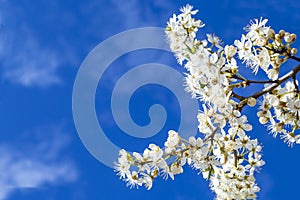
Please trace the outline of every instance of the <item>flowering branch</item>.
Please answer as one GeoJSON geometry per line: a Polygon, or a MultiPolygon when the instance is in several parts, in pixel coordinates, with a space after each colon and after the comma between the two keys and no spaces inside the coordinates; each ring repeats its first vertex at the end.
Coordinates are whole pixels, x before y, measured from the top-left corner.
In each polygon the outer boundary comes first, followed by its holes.
{"type": "MultiPolygon", "coordinates": [[[[286,74],[280,78],[274,81],[275,83],[272,84],[266,87],[262,90],[248,97],[245,97],[238,99],[242,101],[241,102],[239,105],[239,108],[243,108],[247,103],[241,100],[243,100],[249,98],[253,98],[257,99],[261,96],[272,91],[279,86],[284,82],[291,78],[293,78],[294,85],[298,85],[296,84],[296,80],[293,77],[297,76],[296,75],[300,70],[300,63],[299,65],[286,74]]],[[[299,92],[298,88],[297,91],[298,92],[299,92]]],[[[268,83],[267,81],[266,83],[268,83]]]]}
{"type": "Polygon", "coordinates": [[[169,176],[174,180],[174,175],[183,173],[183,166],[187,164],[193,168],[200,171],[203,177],[210,181],[210,187],[216,194],[216,200],[247,199],[256,199],[256,194],[260,189],[257,185],[254,175],[265,163],[262,159],[261,146],[256,139],[252,139],[245,133],[252,130],[252,126],[248,123],[247,116],[241,113],[245,105],[255,106],[259,97],[263,98],[257,115],[261,124],[269,123],[268,128],[275,138],[277,134],[290,146],[300,143],[300,136],[295,133],[300,127],[300,95],[296,76],[300,69],[300,64],[282,77],[278,78],[281,65],[290,59],[300,62],[300,58],[296,57],[297,49],[290,46],[296,41],[296,34],[281,30],[277,33],[266,24],[268,20],[260,18],[250,22],[245,28],[247,33],[242,35],[241,40],[235,40],[234,45],[221,46],[221,39],[213,34],[207,34],[207,38],[202,40],[196,39],[196,32],[205,25],[201,20],[196,20],[192,17],[199,11],[193,10],[191,5],[181,8],[181,14],[175,15],[169,20],[166,31],[171,50],[173,51],[178,62],[187,69],[185,85],[187,91],[191,93],[193,98],[199,99],[202,103],[203,110],[198,112],[199,130],[203,137],[191,137],[187,140],[181,138],[177,132],[172,130],[168,132],[168,137],[163,148],[151,143],[142,155],[135,152],[131,154],[124,150],[120,151],[118,160],[115,164],[115,170],[121,179],[125,180],[130,187],[143,185],[149,190],[152,186],[155,177],[161,176],[166,180],[169,176]],[[264,70],[269,80],[248,80],[240,74],[236,59],[240,60],[256,74],[259,70],[264,70]],[[246,88],[252,84],[264,84],[264,89],[246,97],[238,94],[233,90],[237,88],[246,88]]]}
{"type": "Polygon", "coordinates": [[[293,77],[295,77],[295,76],[300,70],[300,63],[299,65],[286,74],[276,81],[277,82],[273,84],[263,89],[263,90],[252,95],[251,97],[256,98],[260,97],[261,96],[266,93],[270,92],[276,88],[281,84],[287,80],[293,77]]]}
{"type": "Polygon", "coordinates": [[[297,57],[293,55],[289,57],[296,61],[300,62],[300,58],[297,57]]]}

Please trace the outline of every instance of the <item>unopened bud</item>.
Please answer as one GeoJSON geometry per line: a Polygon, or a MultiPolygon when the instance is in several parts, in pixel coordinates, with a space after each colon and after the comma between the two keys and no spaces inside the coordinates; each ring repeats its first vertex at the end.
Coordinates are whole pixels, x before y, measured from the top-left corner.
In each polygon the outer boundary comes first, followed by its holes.
{"type": "Polygon", "coordinates": [[[251,106],[252,107],[256,105],[256,99],[252,97],[251,97],[247,99],[247,105],[251,106]]]}
{"type": "Polygon", "coordinates": [[[296,39],[296,34],[292,33],[294,34],[286,33],[284,37],[284,40],[288,43],[293,43],[296,39]]]}
{"type": "Polygon", "coordinates": [[[261,124],[266,124],[269,120],[269,119],[265,117],[261,117],[260,116],[259,121],[261,124]]]}
{"type": "Polygon", "coordinates": [[[292,41],[293,42],[296,40],[297,36],[297,35],[293,33],[292,35],[291,33],[292,41]]]}
{"type": "Polygon", "coordinates": [[[292,48],[291,51],[292,56],[293,55],[297,54],[297,49],[296,48],[292,48]]]}
{"type": "Polygon", "coordinates": [[[274,30],[270,28],[267,34],[267,37],[270,38],[274,39],[275,35],[275,34],[274,30]]]}
{"type": "Polygon", "coordinates": [[[284,36],[284,41],[287,43],[291,43],[292,39],[291,34],[287,32],[286,32],[284,36]]]}
{"type": "Polygon", "coordinates": [[[157,177],[158,175],[158,170],[156,168],[155,170],[151,172],[151,176],[153,177],[157,177]]]}
{"type": "Polygon", "coordinates": [[[279,34],[275,34],[275,40],[280,41],[281,41],[281,38],[279,34]]]}
{"type": "Polygon", "coordinates": [[[284,30],[280,30],[279,32],[279,36],[282,40],[283,36],[284,38],[285,32],[284,30]]]}

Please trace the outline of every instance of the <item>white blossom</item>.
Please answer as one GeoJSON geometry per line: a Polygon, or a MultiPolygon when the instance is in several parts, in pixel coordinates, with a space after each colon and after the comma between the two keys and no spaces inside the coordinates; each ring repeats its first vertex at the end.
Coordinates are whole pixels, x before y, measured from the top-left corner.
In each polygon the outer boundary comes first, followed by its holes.
{"type": "Polygon", "coordinates": [[[206,34],[206,39],[196,39],[197,31],[204,26],[202,20],[196,20],[192,17],[199,11],[188,5],[181,8],[179,15],[173,15],[167,24],[166,32],[169,44],[179,64],[184,65],[186,72],[185,85],[186,91],[190,92],[193,98],[197,98],[202,104],[202,108],[197,115],[201,137],[192,136],[187,139],[181,138],[175,130],[169,130],[167,139],[162,148],[154,144],[150,144],[142,154],[135,152],[131,154],[122,149],[119,153],[118,162],[115,163],[115,170],[122,180],[127,181],[127,186],[136,187],[144,185],[148,190],[152,187],[153,179],[160,176],[164,179],[170,178],[174,179],[175,175],[183,173],[185,164],[200,172],[204,178],[210,181],[210,187],[216,194],[215,199],[219,200],[246,199],[256,199],[260,189],[256,182],[255,173],[266,163],[262,158],[262,148],[257,139],[253,139],[246,133],[252,130],[252,126],[248,121],[247,117],[243,111],[244,105],[253,107],[261,101],[257,115],[260,123],[265,124],[270,133],[275,137],[279,134],[281,139],[289,145],[300,144],[300,135],[296,133],[300,126],[300,96],[296,74],[300,69],[287,77],[279,77],[280,66],[298,51],[290,46],[296,40],[296,35],[281,30],[278,34],[266,24],[268,20],[263,18],[251,20],[249,25],[244,28],[246,33],[241,36],[240,40],[235,40],[233,45],[225,45],[224,49],[221,38],[213,34],[206,34]],[[251,68],[255,75],[261,68],[269,80],[263,81],[249,80],[241,75],[239,71],[239,65],[236,59],[240,59],[246,66],[251,68]],[[236,94],[236,88],[246,88],[252,84],[265,84],[262,90],[252,95],[243,96],[236,94]]]}

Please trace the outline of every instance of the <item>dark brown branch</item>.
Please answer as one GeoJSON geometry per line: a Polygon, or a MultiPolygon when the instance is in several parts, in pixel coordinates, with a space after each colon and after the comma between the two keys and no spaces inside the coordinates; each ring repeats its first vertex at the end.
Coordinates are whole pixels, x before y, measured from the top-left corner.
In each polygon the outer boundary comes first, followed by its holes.
{"type": "Polygon", "coordinates": [[[247,85],[253,83],[262,84],[271,83],[275,83],[278,81],[276,80],[245,80],[240,77],[236,75],[234,75],[233,78],[235,78],[239,80],[245,81],[247,85]]]}
{"type": "Polygon", "coordinates": [[[271,83],[275,83],[278,81],[276,80],[261,80],[263,81],[255,80],[248,80],[245,82],[250,83],[255,83],[262,84],[271,83]]]}
{"type": "Polygon", "coordinates": [[[231,96],[234,98],[235,98],[241,101],[245,99],[246,97],[239,95],[233,92],[232,92],[231,96]]]}
{"type": "Polygon", "coordinates": [[[296,75],[300,70],[300,63],[298,66],[280,78],[278,80],[276,83],[274,83],[261,91],[258,92],[252,95],[252,97],[257,98],[261,96],[266,93],[270,92],[271,91],[290,78],[296,75]]]}
{"type": "Polygon", "coordinates": [[[203,140],[203,143],[206,143],[210,138],[211,144],[212,145],[214,137],[216,133],[219,129],[221,127],[217,126],[210,135],[203,140]]]}
{"type": "MultiPolygon", "coordinates": [[[[281,84],[290,78],[294,77],[300,70],[300,63],[299,65],[289,72],[277,80],[277,82],[272,84],[271,85],[256,93],[246,98],[252,97],[256,99],[261,96],[267,93],[272,91],[273,90],[281,84]]],[[[239,106],[240,109],[244,107],[246,104],[246,102],[241,102],[239,106]]]]}
{"type": "Polygon", "coordinates": [[[291,59],[292,57],[292,59],[297,61],[300,62],[300,58],[299,58],[295,56],[290,56],[291,59]]]}

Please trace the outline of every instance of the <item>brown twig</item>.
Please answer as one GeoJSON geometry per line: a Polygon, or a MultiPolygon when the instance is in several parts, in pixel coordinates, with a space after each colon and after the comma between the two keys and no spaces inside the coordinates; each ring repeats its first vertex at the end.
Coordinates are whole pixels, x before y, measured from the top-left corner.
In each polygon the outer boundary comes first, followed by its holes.
{"type": "Polygon", "coordinates": [[[300,62],[300,58],[299,58],[295,56],[290,56],[291,59],[292,57],[292,59],[297,61],[300,62]]]}
{"type": "MultiPolygon", "coordinates": [[[[300,70],[300,63],[299,65],[289,72],[287,73],[276,81],[276,83],[274,83],[260,91],[255,93],[247,98],[248,98],[252,97],[256,99],[261,96],[269,92],[270,92],[284,82],[290,78],[294,77],[300,70]]],[[[246,104],[246,102],[244,101],[242,101],[239,106],[240,111],[246,104]]]]}

